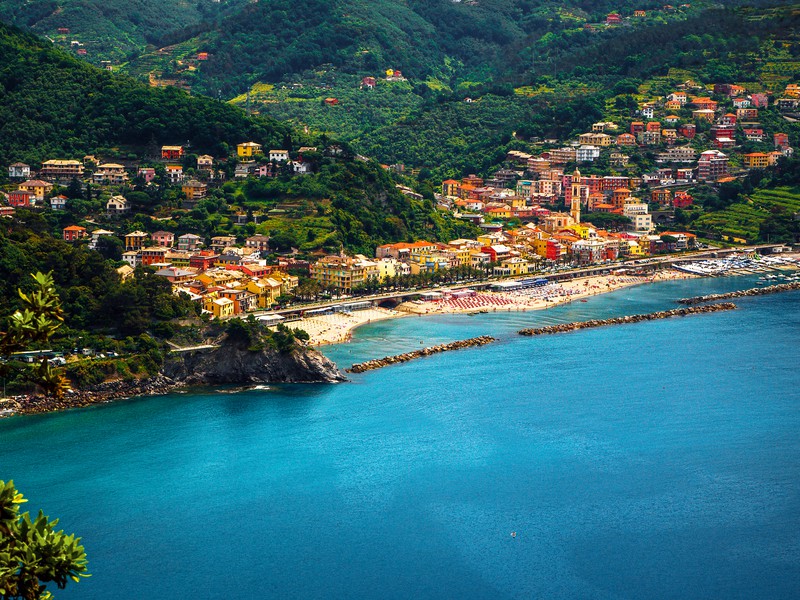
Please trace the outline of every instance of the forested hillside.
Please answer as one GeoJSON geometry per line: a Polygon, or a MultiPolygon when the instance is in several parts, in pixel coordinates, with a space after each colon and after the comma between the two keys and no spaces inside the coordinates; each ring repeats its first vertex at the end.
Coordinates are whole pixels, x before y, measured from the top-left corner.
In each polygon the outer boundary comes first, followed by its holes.
{"type": "Polygon", "coordinates": [[[192,97],[174,88],[152,89],[129,78],[114,76],[73,58],[39,38],[0,24],[0,140],[0,163],[5,164],[18,160],[37,161],[45,157],[82,155],[115,146],[132,147],[138,152],[147,146],[189,142],[195,152],[227,153],[228,145],[255,138],[266,144],[281,144],[291,128],[267,118],[250,119],[238,108],[202,97],[192,97]]]}
{"type": "Polygon", "coordinates": [[[0,20],[21,27],[27,27],[44,36],[75,51],[82,48],[86,51],[85,57],[94,63],[103,60],[125,60],[134,57],[143,52],[148,44],[159,46],[172,34],[179,32],[183,35],[201,23],[208,23],[245,2],[235,0],[227,0],[224,4],[213,0],[29,0],[23,3],[18,0],[0,0],[0,20]]]}

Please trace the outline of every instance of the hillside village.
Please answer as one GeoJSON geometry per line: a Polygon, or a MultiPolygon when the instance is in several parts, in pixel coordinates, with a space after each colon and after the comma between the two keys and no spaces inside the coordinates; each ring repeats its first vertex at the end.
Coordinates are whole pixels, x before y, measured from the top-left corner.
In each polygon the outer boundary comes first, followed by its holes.
{"type": "MultiPolygon", "coordinates": [[[[17,209],[63,211],[90,189],[104,200],[105,211],[62,227],[63,240],[100,250],[110,237],[122,241],[120,276],[129,277],[137,267],[149,267],[217,319],[275,307],[292,298],[310,300],[325,294],[356,294],[384,287],[410,286],[445,278],[517,277],[567,265],[591,265],[697,248],[697,234],[674,228],[675,210],[692,210],[695,184],[720,185],[755,169],[768,169],[793,153],[787,133],[767,131],[760,121],[760,114],[793,112],[800,103],[800,86],[791,83],[772,105],[768,93],[751,93],[736,85],[716,85],[710,90],[689,81],[664,98],[640,106],[636,118],[629,123],[599,122],[572,141],[544,140],[537,154],[509,151],[506,165],[486,179],[475,175],[443,181],[436,208],[477,226],[482,233],[473,238],[434,242],[419,240],[377,246],[373,257],[335,253],[301,261],[293,251],[277,256],[267,234],[202,236],[195,232],[129,229],[129,219],[137,208],[128,200],[132,186],[165,188],[178,196],[181,209],[190,210],[227,179],[242,180],[277,177],[301,177],[312,172],[320,153],[316,147],[265,149],[257,142],[239,143],[233,157],[194,156],[188,161],[185,146],[168,144],[160,149],[160,159],[147,164],[136,161],[104,162],[91,155],[80,160],[55,158],[44,161],[38,169],[19,162],[7,166],[10,184],[1,198],[0,215],[12,217],[17,209]],[[653,157],[655,169],[638,174],[644,154],[653,157]]],[[[258,223],[258,215],[237,214],[236,224],[258,223]]],[[[341,148],[334,146],[322,150],[327,157],[342,154],[341,148]]],[[[412,188],[397,184],[403,194],[422,199],[412,188]]]]}
{"type": "MultiPolygon", "coordinates": [[[[545,260],[570,260],[583,264],[685,249],[693,245],[697,233],[668,231],[675,226],[676,212],[694,209],[693,187],[700,185],[715,187],[738,180],[752,171],[775,167],[781,159],[794,156],[788,134],[765,127],[759,117],[769,113],[770,123],[796,110],[800,102],[800,86],[791,83],[771,106],[769,93],[750,93],[739,85],[717,84],[711,89],[688,80],[681,88],[656,101],[642,104],[630,122],[595,122],[591,130],[564,144],[557,140],[535,140],[542,150],[536,154],[513,150],[508,153],[506,166],[485,179],[472,175],[459,180],[449,179],[441,182],[440,206],[493,230],[493,223],[530,222],[514,232],[493,232],[498,243],[521,237],[533,239],[534,254],[545,260]],[[614,232],[592,225],[591,220],[610,225],[614,232]],[[570,209],[564,213],[556,209],[561,205],[570,209]]],[[[723,241],[745,243],[752,240],[723,235],[723,241]]]]}

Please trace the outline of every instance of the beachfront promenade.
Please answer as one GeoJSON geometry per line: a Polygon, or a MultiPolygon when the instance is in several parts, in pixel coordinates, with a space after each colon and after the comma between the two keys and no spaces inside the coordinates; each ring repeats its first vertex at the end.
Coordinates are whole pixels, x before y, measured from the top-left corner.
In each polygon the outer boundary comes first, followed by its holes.
{"type": "MultiPolygon", "coordinates": [[[[648,258],[566,270],[554,273],[536,273],[521,278],[540,277],[552,282],[561,282],[581,278],[604,275],[620,269],[631,269],[651,272],[671,267],[676,264],[695,261],[706,258],[716,258],[732,253],[753,252],[770,253],[772,248],[784,246],[782,244],[764,244],[755,246],[720,249],[711,249],[653,258],[648,258]]],[[[355,297],[350,296],[318,302],[297,304],[281,309],[252,313],[256,316],[280,315],[288,321],[293,317],[298,318],[308,311],[337,307],[343,304],[355,302],[369,302],[376,305],[386,301],[394,301],[401,302],[414,296],[439,292],[442,286],[407,290],[395,290],[382,293],[355,297]]],[[[479,290],[484,289],[502,281],[513,281],[520,278],[498,278],[494,277],[479,281],[470,281],[454,282],[450,287],[479,290]]]]}

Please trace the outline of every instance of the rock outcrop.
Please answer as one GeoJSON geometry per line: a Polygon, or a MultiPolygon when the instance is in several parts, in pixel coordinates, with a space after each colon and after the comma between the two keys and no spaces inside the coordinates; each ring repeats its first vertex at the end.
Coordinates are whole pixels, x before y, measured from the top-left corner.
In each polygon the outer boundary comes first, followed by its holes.
{"type": "Polygon", "coordinates": [[[694,305],[714,301],[735,298],[765,295],[783,292],[800,290],[800,282],[794,282],[758,288],[754,288],[721,294],[717,294],[680,299],[676,302],[686,305],[694,305]]]}
{"type": "Polygon", "coordinates": [[[607,319],[568,323],[537,328],[524,329],[519,331],[519,335],[532,336],[568,332],[577,330],[611,325],[635,323],[681,316],[710,313],[735,309],[736,305],[732,303],[722,303],[698,307],[675,309],[646,314],[633,315],[622,317],[607,319]]]}
{"type": "Polygon", "coordinates": [[[200,351],[169,355],[162,370],[164,375],[179,383],[188,385],[221,384],[280,383],[330,383],[344,381],[345,377],[339,371],[335,364],[316,350],[308,347],[299,347],[287,352],[279,352],[269,347],[258,350],[252,350],[234,343],[224,342],[217,349],[209,351],[200,351]]]}
{"type": "Polygon", "coordinates": [[[227,339],[222,339],[218,347],[211,349],[169,354],[160,374],[154,377],[132,380],[113,380],[78,390],[71,390],[61,399],[37,395],[15,397],[1,407],[0,417],[15,414],[35,414],[89,406],[95,404],[136,396],[167,394],[179,387],[193,385],[245,384],[268,383],[332,383],[346,380],[334,363],[312,348],[297,346],[288,351],[280,352],[267,345],[257,350],[250,349],[227,339]]]}
{"type": "Polygon", "coordinates": [[[376,359],[360,363],[353,364],[346,372],[359,373],[380,368],[391,365],[405,362],[438,353],[465,348],[485,345],[497,340],[490,336],[480,336],[478,337],[434,346],[398,355],[376,359]]]}

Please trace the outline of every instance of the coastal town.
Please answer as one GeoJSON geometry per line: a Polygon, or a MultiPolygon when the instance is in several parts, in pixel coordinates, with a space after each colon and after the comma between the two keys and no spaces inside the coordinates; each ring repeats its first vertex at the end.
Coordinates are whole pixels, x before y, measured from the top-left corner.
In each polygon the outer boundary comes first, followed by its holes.
{"type": "MultiPolygon", "coordinates": [[[[533,140],[541,152],[508,151],[504,167],[484,178],[476,175],[444,180],[435,198],[437,210],[474,225],[476,236],[439,242],[420,240],[377,245],[373,256],[330,253],[299,256],[297,251],[275,253],[268,231],[259,231],[259,214],[233,213],[231,233],[206,237],[194,231],[181,232],[180,214],[189,214],[225,182],[280,177],[302,177],[313,173],[321,155],[336,159],[342,148],[265,149],[254,140],[237,144],[233,156],[191,155],[184,145],[165,145],[151,161],[106,162],[94,156],[48,159],[36,167],[17,162],[7,166],[9,182],[1,196],[0,215],[12,218],[18,209],[63,213],[88,195],[101,198],[106,210],[62,227],[63,240],[98,250],[109,247],[111,237],[119,242],[120,278],[131,277],[137,267],[147,267],[200,306],[200,311],[219,320],[254,312],[275,324],[284,318],[268,311],[295,302],[354,297],[383,290],[409,289],[426,284],[526,279],[572,267],[583,267],[689,251],[705,246],[696,234],[676,227],[676,212],[692,209],[694,185],[720,186],[757,169],[769,169],[794,152],[787,134],[777,131],[768,136],[759,122],[760,113],[794,111],[800,102],[800,85],[789,84],[779,98],[727,84],[707,87],[688,81],[664,97],[642,104],[631,122],[598,122],[574,140],[533,140]],[[174,207],[164,218],[137,219],[150,229],[131,229],[134,216],[142,209],[139,189],[168,189],[176,199],[174,207]],[[643,171],[632,156],[652,156],[656,169],[643,171]],[[171,229],[157,229],[160,222],[170,223],[171,229]]],[[[449,308],[485,309],[521,303],[507,299],[464,304],[458,298],[449,308]]],[[[547,300],[571,297],[587,290],[563,289],[547,300]]],[[[424,198],[411,187],[397,183],[400,192],[420,201],[424,198]]],[[[314,330],[316,340],[331,327],[314,330]]],[[[602,286],[620,285],[620,277],[602,286]]]]}

